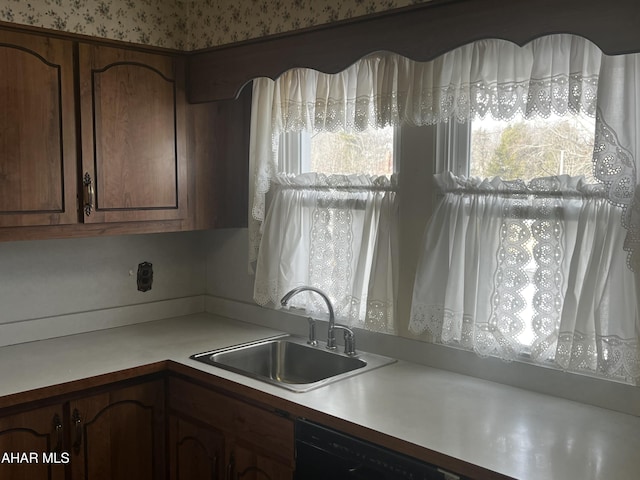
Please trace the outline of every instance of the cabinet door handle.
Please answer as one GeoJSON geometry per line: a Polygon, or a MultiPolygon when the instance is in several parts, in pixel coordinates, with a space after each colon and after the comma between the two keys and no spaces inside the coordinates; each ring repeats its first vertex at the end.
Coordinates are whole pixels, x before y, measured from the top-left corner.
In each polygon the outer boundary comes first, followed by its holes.
{"type": "Polygon", "coordinates": [[[217,473],[218,465],[218,456],[213,454],[213,458],[211,460],[212,465],[211,466],[211,479],[214,480],[218,480],[218,471],[217,473]]]}
{"type": "Polygon", "coordinates": [[[80,453],[80,448],[82,444],[83,431],[82,430],[82,422],[81,417],[78,410],[74,409],[73,413],[72,418],[75,428],[75,439],[73,443],[73,448],[76,455],[80,453]]]}
{"type": "Polygon", "coordinates": [[[231,453],[231,454],[228,465],[227,464],[226,480],[233,480],[234,469],[235,467],[235,459],[233,453],[231,453]]]}
{"type": "Polygon", "coordinates": [[[56,443],[55,450],[57,452],[61,452],[62,448],[63,440],[63,426],[59,415],[55,414],[53,418],[53,422],[56,439],[56,443]]]}
{"type": "Polygon", "coordinates": [[[84,193],[84,212],[86,216],[90,216],[95,207],[95,191],[92,179],[89,173],[85,172],[83,179],[84,193]]]}

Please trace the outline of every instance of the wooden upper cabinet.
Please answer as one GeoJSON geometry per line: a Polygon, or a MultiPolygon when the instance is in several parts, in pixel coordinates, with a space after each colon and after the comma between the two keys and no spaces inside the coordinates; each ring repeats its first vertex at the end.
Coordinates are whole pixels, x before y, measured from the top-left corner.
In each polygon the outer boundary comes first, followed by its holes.
{"type": "Polygon", "coordinates": [[[77,178],[76,134],[74,99],[73,46],[69,41],[5,31],[0,32],[0,226],[43,225],[76,223],[78,219],[76,202],[77,178]]]}
{"type": "Polygon", "coordinates": [[[102,46],[79,44],[79,66],[82,158],[82,183],[91,181],[91,187],[85,185],[83,203],[89,203],[89,197],[93,196],[93,207],[84,209],[84,222],[108,222],[181,219],[187,216],[187,174],[186,170],[184,72],[183,60],[177,57],[102,46]]]}

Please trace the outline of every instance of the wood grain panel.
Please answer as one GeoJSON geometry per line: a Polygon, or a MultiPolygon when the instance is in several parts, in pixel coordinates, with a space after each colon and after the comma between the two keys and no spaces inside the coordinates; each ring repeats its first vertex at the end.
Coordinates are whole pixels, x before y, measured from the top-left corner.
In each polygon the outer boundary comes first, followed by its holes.
{"type": "Polygon", "coordinates": [[[187,178],[185,132],[184,70],[182,60],[173,57],[81,44],[79,50],[83,170],[94,179],[96,192],[95,210],[83,218],[86,223],[183,219],[187,214],[187,178]]]}
{"type": "Polygon", "coordinates": [[[191,224],[181,220],[167,220],[165,221],[146,221],[110,223],[99,223],[49,226],[26,226],[18,228],[9,227],[0,229],[0,242],[9,241],[73,238],[81,238],[85,237],[141,234],[186,231],[192,229],[191,224]]]}
{"type": "Polygon", "coordinates": [[[249,155],[249,142],[251,107],[251,88],[246,87],[237,100],[229,100],[188,106],[190,123],[189,157],[193,162],[193,185],[189,190],[193,192],[194,218],[194,229],[247,227],[248,209],[249,155]]]}
{"type": "Polygon", "coordinates": [[[207,480],[223,478],[225,462],[224,439],[222,434],[212,429],[186,421],[186,420],[173,414],[170,418],[170,435],[169,439],[170,451],[170,480],[207,480]]]}
{"type": "Polygon", "coordinates": [[[143,65],[127,63],[109,65],[104,71],[93,71],[95,158],[95,167],[98,197],[96,208],[100,210],[161,208],[177,208],[177,164],[175,106],[175,81],[165,77],[158,71],[143,65]]]}
{"type": "Polygon", "coordinates": [[[293,477],[293,468],[287,465],[274,461],[267,457],[258,454],[252,446],[245,447],[241,442],[234,444],[233,454],[234,452],[233,465],[233,480],[291,480],[293,477]]]}
{"type": "Polygon", "coordinates": [[[61,480],[65,478],[65,465],[61,463],[55,464],[43,462],[42,452],[62,452],[63,431],[56,432],[56,425],[62,426],[63,414],[61,405],[52,406],[39,408],[10,416],[0,418],[0,460],[6,454],[27,454],[29,461],[18,460],[11,462],[0,461],[0,478],[4,480],[31,480],[35,479],[50,480],[61,480]],[[36,455],[36,462],[32,461],[31,453],[36,455]]]}
{"type": "Polygon", "coordinates": [[[138,480],[153,480],[165,478],[165,430],[163,381],[155,381],[78,399],[70,403],[71,421],[71,467],[74,480],[128,480],[134,478],[138,480]]]}
{"type": "Polygon", "coordinates": [[[75,197],[76,181],[75,118],[73,88],[73,63],[72,46],[70,42],[9,32],[0,31],[0,139],[0,226],[25,225],[42,225],[77,222],[75,197]]]}
{"type": "Polygon", "coordinates": [[[230,434],[244,442],[252,443],[259,439],[253,450],[264,453],[269,456],[281,459],[282,463],[293,466],[294,457],[294,434],[292,421],[262,409],[234,399],[222,394],[202,388],[196,385],[177,378],[169,378],[169,407],[175,411],[199,420],[217,429],[230,434]]]}

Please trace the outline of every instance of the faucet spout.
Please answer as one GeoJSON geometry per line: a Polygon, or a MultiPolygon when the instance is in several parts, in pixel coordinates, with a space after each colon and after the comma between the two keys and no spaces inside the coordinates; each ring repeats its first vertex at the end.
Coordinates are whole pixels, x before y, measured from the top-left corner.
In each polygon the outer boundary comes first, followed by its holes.
{"type": "Polygon", "coordinates": [[[328,296],[321,290],[317,288],[309,286],[301,286],[293,289],[286,293],[282,298],[280,303],[285,308],[292,297],[304,291],[309,291],[314,292],[321,296],[326,303],[329,315],[329,321],[327,345],[326,348],[330,350],[335,350],[336,348],[335,327],[336,329],[335,320],[335,315],[333,306],[328,296]]]}

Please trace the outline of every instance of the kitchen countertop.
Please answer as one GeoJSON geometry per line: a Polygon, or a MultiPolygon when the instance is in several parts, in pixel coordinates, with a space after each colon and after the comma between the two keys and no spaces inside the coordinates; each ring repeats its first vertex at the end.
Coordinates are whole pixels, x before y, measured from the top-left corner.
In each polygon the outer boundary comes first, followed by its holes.
{"type": "Polygon", "coordinates": [[[640,418],[600,408],[402,361],[304,393],[296,393],[189,359],[192,354],[271,336],[279,331],[203,313],[183,317],[139,324],[0,348],[0,406],[6,406],[13,395],[56,385],[143,366],[167,360],[256,390],[302,408],[347,421],[358,426],[501,474],[520,479],[601,479],[632,480],[640,477],[640,418]]]}

